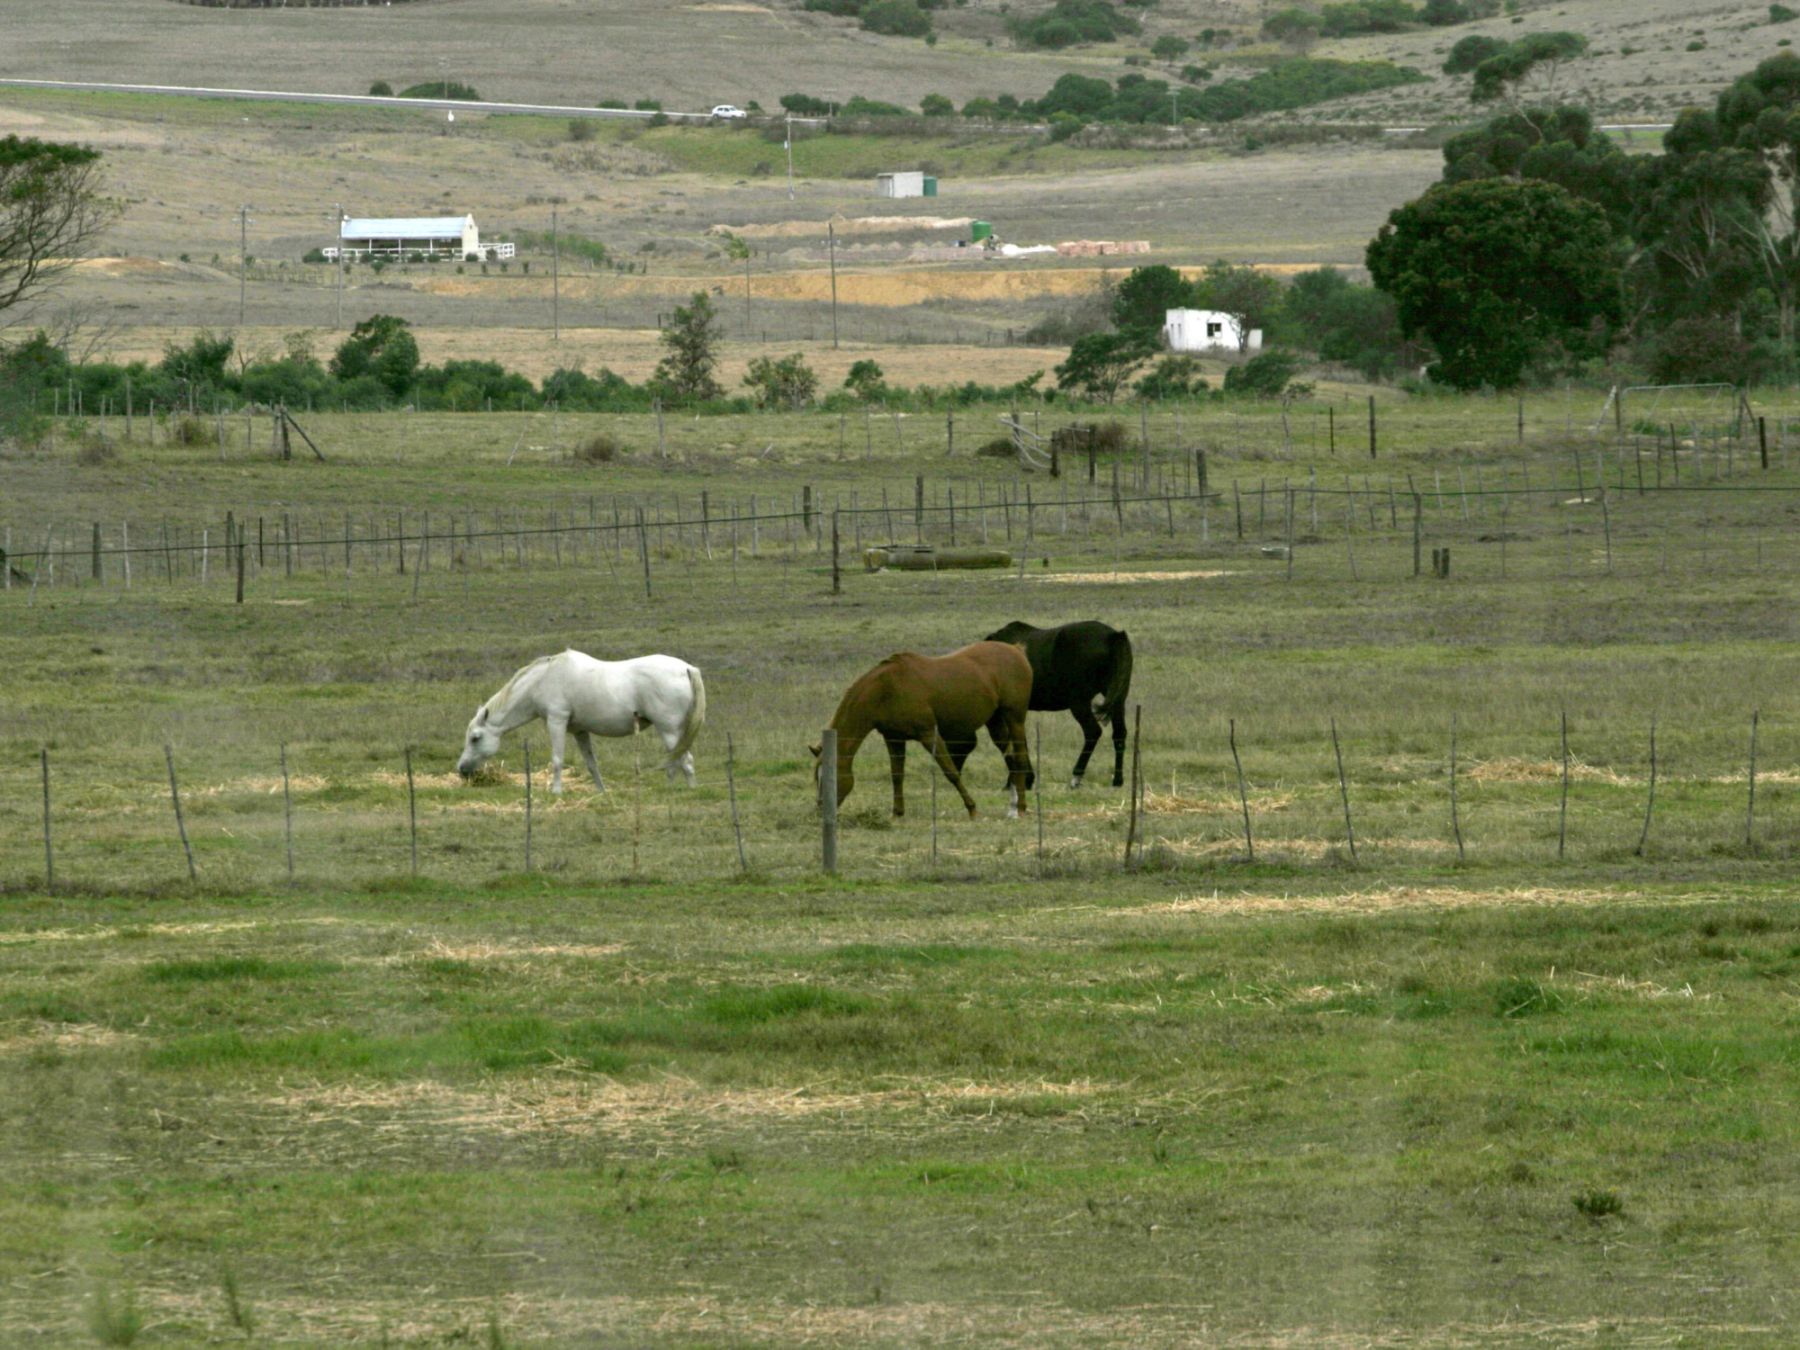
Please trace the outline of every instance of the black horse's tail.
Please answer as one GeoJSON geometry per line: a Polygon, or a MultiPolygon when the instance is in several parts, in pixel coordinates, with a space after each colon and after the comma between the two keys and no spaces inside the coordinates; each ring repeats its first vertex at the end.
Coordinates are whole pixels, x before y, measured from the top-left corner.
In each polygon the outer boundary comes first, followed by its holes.
{"type": "Polygon", "coordinates": [[[1103,705],[1098,714],[1103,721],[1122,716],[1129,693],[1133,662],[1131,644],[1126,631],[1116,630],[1109,637],[1111,669],[1103,695],[1103,705]]]}

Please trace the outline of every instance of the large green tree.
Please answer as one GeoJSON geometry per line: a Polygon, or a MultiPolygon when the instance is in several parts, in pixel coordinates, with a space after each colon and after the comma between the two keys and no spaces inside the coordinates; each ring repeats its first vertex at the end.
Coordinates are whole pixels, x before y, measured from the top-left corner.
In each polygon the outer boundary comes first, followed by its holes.
{"type": "Polygon", "coordinates": [[[1155,338],[1140,331],[1090,334],[1075,341],[1067,359],[1055,368],[1059,389],[1100,402],[1112,403],[1134,372],[1156,352],[1155,338]]]}
{"type": "Polygon", "coordinates": [[[350,336],[339,346],[330,363],[331,374],[346,382],[369,376],[378,381],[394,399],[402,399],[407,395],[419,370],[420,358],[418,347],[407,320],[392,315],[378,314],[355,325],[350,336]]]}
{"type": "Polygon", "coordinates": [[[117,206],[102,195],[98,152],[89,148],[9,135],[0,139],[0,326],[4,325],[8,312],[23,305],[81,258],[117,214],[117,206]]]}
{"type": "Polygon", "coordinates": [[[1282,302],[1282,288],[1275,279],[1251,266],[1234,264],[1221,259],[1207,265],[1201,277],[1192,284],[1197,307],[1229,314],[1238,323],[1240,352],[1247,351],[1252,330],[1268,328],[1278,313],[1282,302]]]}
{"type": "Polygon", "coordinates": [[[1367,249],[1367,264],[1375,284],[1393,298],[1403,333],[1428,335],[1439,354],[1431,376],[1458,389],[1519,385],[1530,366],[1561,351],[1576,357],[1600,353],[1620,312],[1620,267],[1615,243],[1600,208],[1548,183],[1489,179],[1437,187],[1392,213],[1367,249]]]}
{"type": "Polygon", "coordinates": [[[687,306],[678,306],[659,338],[666,352],[655,371],[654,380],[670,403],[687,403],[719,398],[724,392],[713,375],[717,362],[717,347],[722,336],[720,319],[706,292],[695,292],[687,306]]]}
{"type": "Polygon", "coordinates": [[[1134,268],[1118,286],[1113,296],[1112,321],[1119,330],[1146,333],[1153,336],[1161,332],[1168,309],[1193,306],[1195,296],[1194,287],[1175,269],[1166,265],[1154,264],[1134,268]]]}

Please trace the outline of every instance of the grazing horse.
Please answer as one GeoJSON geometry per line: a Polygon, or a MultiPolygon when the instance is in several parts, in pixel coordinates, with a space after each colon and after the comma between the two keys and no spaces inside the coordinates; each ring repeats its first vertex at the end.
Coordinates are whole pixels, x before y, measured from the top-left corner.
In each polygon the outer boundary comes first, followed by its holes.
{"type": "Polygon", "coordinates": [[[481,705],[468,727],[457,769],[466,779],[498,751],[502,734],[541,716],[551,741],[552,793],[561,794],[565,734],[572,730],[597,789],[605,791],[590,735],[622,737],[654,725],[670,753],[666,768],[671,783],[679,768],[690,787],[695,780],[691,747],[706,717],[706,694],[700,670],[683,661],[666,655],[649,655],[618,662],[602,661],[572,649],[537,659],[515,673],[499,691],[481,705]]]}
{"type": "MultiPolygon", "coordinates": [[[[1032,679],[1030,664],[1015,646],[984,640],[939,658],[906,652],[891,655],[853,683],[842,698],[830,725],[837,733],[837,800],[841,804],[854,786],[852,767],[856,752],[871,731],[880,732],[888,747],[893,791],[893,815],[904,816],[903,782],[906,742],[916,739],[928,749],[973,818],[977,805],[962,783],[961,768],[975,746],[977,733],[984,725],[1006,760],[1009,773],[1009,818],[1016,817],[1034,778],[1024,733],[1032,679]]],[[[815,784],[821,782],[820,764],[815,762],[815,784]]],[[[821,747],[810,747],[817,761],[821,747]]]]}
{"type": "Polygon", "coordinates": [[[1023,648],[1033,670],[1030,705],[1032,711],[1070,710],[1084,733],[1084,744],[1073,770],[1070,787],[1079,787],[1092,753],[1101,736],[1101,721],[1111,720],[1115,754],[1114,787],[1122,786],[1126,735],[1125,707],[1132,670],[1132,649],[1127,633],[1092,619],[1052,628],[1037,628],[1017,620],[989,635],[988,640],[1010,643],[1023,648]],[[1093,705],[1097,697],[1103,700],[1097,714],[1093,705]]]}

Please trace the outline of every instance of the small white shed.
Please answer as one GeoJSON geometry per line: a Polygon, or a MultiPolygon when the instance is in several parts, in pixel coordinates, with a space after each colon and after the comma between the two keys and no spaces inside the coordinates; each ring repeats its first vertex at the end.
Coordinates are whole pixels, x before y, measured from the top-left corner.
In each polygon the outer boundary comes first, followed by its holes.
{"type": "Polygon", "coordinates": [[[921,171],[902,171],[877,174],[877,192],[879,196],[892,198],[919,197],[926,195],[925,174],[921,171]]]}
{"type": "Polygon", "coordinates": [[[1251,329],[1247,345],[1243,341],[1237,316],[1225,312],[1189,309],[1171,309],[1166,311],[1163,335],[1170,350],[1182,353],[1214,351],[1258,351],[1262,345],[1262,329],[1251,329]]]}

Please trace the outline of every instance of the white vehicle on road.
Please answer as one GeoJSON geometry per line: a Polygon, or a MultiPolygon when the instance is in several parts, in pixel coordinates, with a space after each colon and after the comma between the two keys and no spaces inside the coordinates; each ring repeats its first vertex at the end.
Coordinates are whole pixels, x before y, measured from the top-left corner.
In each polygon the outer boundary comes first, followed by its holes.
{"type": "Polygon", "coordinates": [[[745,119],[748,115],[744,110],[729,104],[723,104],[713,107],[710,113],[710,118],[714,120],[734,120],[745,119]]]}

